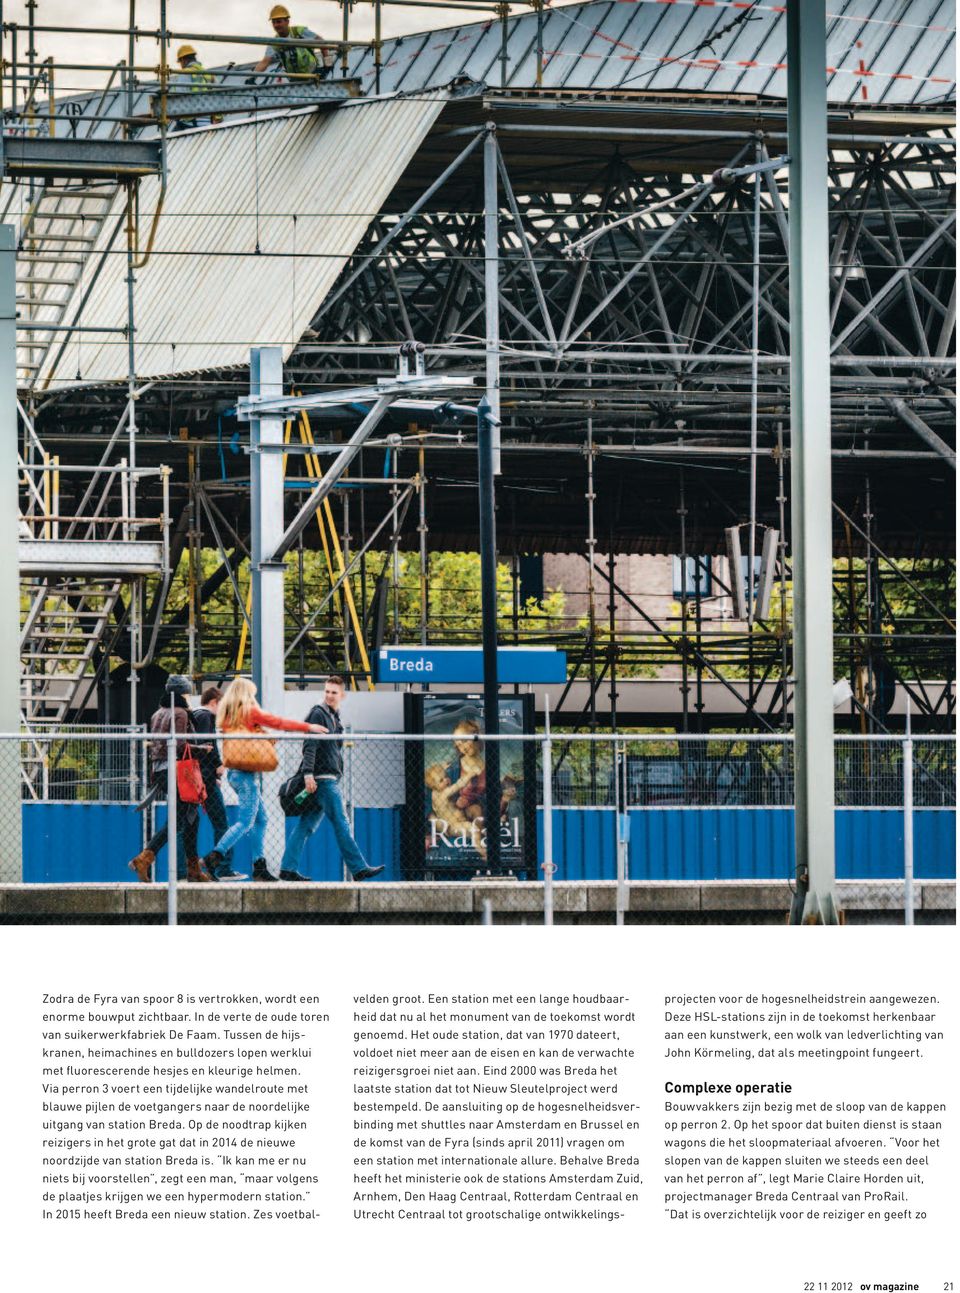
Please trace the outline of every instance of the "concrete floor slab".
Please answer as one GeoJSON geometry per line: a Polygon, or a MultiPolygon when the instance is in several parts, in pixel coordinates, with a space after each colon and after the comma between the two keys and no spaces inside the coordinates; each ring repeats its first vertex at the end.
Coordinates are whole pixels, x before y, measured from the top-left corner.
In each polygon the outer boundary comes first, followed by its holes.
{"type": "Polygon", "coordinates": [[[248,915],[260,915],[312,913],[351,914],[357,912],[359,907],[358,886],[351,884],[319,884],[278,883],[241,886],[244,913],[248,915]]]}
{"type": "Polygon", "coordinates": [[[701,882],[701,912],[716,911],[767,911],[782,910],[785,918],[790,909],[792,895],[791,886],[784,882],[701,882]]]}
{"type": "Polygon", "coordinates": [[[473,885],[452,882],[441,884],[395,884],[385,883],[369,884],[357,887],[360,913],[369,915],[376,914],[409,913],[421,914],[425,916],[454,913],[473,913],[473,885]]]}
{"type": "Polygon", "coordinates": [[[110,885],[58,885],[38,884],[5,886],[3,897],[3,915],[22,918],[31,917],[69,922],[73,918],[85,920],[91,917],[112,917],[124,914],[124,891],[128,886],[110,885]]]}
{"type": "MultiPolygon", "coordinates": [[[[364,921],[403,916],[413,923],[442,923],[445,918],[461,917],[460,923],[479,923],[485,898],[491,900],[494,922],[542,921],[543,882],[497,884],[480,882],[355,884],[346,882],[272,885],[230,884],[178,886],[178,912],[191,918],[240,922],[257,919],[337,916],[364,921]]],[[[167,890],[164,884],[0,884],[0,921],[66,922],[164,920],[167,912],[167,890]]],[[[792,886],[785,881],[633,882],[628,885],[627,917],[684,920],[761,920],[768,924],[789,911],[792,886]]],[[[893,924],[903,921],[903,881],[840,881],[837,886],[840,906],[860,923],[876,919],[893,924]]],[[[616,911],[616,883],[611,881],[579,881],[554,884],[554,909],[557,920],[597,917],[602,923],[616,911]]],[[[953,881],[916,881],[915,900],[918,919],[949,921],[955,917],[956,887],[953,881]]]]}

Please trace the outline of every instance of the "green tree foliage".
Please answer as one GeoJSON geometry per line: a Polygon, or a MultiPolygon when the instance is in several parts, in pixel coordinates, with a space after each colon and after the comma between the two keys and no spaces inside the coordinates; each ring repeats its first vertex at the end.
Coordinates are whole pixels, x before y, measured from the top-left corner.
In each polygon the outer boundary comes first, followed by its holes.
{"type": "MultiPolygon", "coordinates": [[[[868,614],[865,562],[855,557],[850,570],[844,558],[834,562],[834,609],[837,677],[847,674],[850,660],[850,594],[855,607],[852,650],[860,663],[871,641],[886,653],[894,667],[920,663],[926,677],[949,677],[956,595],[956,563],[945,560],[899,561],[896,566],[908,576],[913,588],[887,565],[880,564],[880,590],[874,597],[872,620],[868,614]]],[[[480,555],[468,552],[438,552],[428,558],[427,640],[450,644],[479,642],[481,634],[480,555]]],[[[323,667],[321,656],[343,666],[342,593],[320,610],[332,584],[324,551],[311,550],[288,556],[285,580],[288,624],[318,615],[306,653],[308,666],[323,667]],[[298,562],[303,561],[303,598],[299,594],[298,562]]],[[[542,599],[528,599],[514,609],[514,583],[509,564],[501,561],[497,569],[498,625],[503,643],[512,642],[515,624],[522,641],[547,641],[572,629],[586,641],[589,625],[585,616],[571,625],[562,588],[547,589],[542,599]]],[[[401,552],[398,561],[398,597],[394,597],[394,562],[388,553],[372,552],[366,557],[368,603],[381,577],[387,586],[385,636],[391,642],[398,623],[400,642],[420,642],[422,589],[419,553],[401,552]]],[[[242,617],[230,581],[226,579],[202,607],[203,664],[208,673],[234,667],[242,617]]],[[[647,630],[619,635],[616,647],[616,673],[623,678],[657,677],[670,665],[673,673],[681,658],[667,639],[647,630]]],[[[704,649],[720,675],[733,681],[747,676],[743,645],[747,630],[740,622],[715,620],[705,623],[704,649]]],[[[773,585],[769,617],[754,630],[755,663],[760,670],[772,654],[779,658],[784,631],[789,645],[793,612],[792,583],[773,585]]],[[[172,582],[163,623],[180,612],[183,623],[188,596],[188,562],[184,554],[172,582]]],[[[170,669],[185,667],[184,627],[163,634],[159,662],[170,669]]],[[[603,619],[596,624],[596,657],[601,669],[610,652],[609,630],[603,619]]],[[[208,580],[221,565],[219,554],[206,548],[201,554],[198,582],[208,580]]],[[[358,569],[349,579],[358,615],[363,615],[362,581],[358,569]]],[[[249,565],[244,559],[236,574],[241,597],[245,602],[249,586],[249,565]]],[[[668,632],[672,639],[681,639],[680,603],[673,604],[668,632]]],[[[693,633],[694,609],[688,602],[688,635],[693,633]]],[[[249,643],[244,661],[249,668],[249,643]]]]}
{"type": "MultiPolygon", "coordinates": [[[[429,640],[448,644],[480,642],[481,632],[480,558],[476,553],[442,552],[431,554],[428,561],[427,631],[429,640]]],[[[336,652],[342,643],[343,591],[323,606],[332,584],[324,551],[303,552],[303,598],[299,593],[298,553],[287,558],[285,588],[288,623],[308,619],[319,610],[313,642],[320,638],[328,649],[336,652]]],[[[420,642],[422,589],[419,553],[399,553],[397,597],[394,593],[394,560],[388,553],[372,552],[366,558],[368,603],[381,576],[387,584],[386,639],[391,640],[398,619],[401,642],[420,642]]],[[[234,667],[242,617],[229,579],[205,600],[202,610],[205,671],[214,672],[234,667]]],[[[547,590],[542,600],[530,597],[517,607],[516,624],[522,639],[546,638],[564,624],[565,597],[561,589],[547,590]]],[[[498,626],[504,642],[510,643],[514,627],[514,583],[509,564],[500,562],[497,571],[498,626]]],[[[178,614],[184,620],[189,598],[189,564],[185,553],[172,580],[164,618],[167,623],[178,614]]],[[[167,633],[168,646],[161,653],[161,664],[169,669],[183,668],[183,628],[174,635],[167,633]]],[[[221,565],[218,552],[203,550],[196,583],[203,584],[221,565]]],[[[358,617],[364,615],[363,582],[358,569],[349,579],[358,617]]],[[[249,564],[244,560],[236,576],[241,598],[246,602],[249,586],[249,564]]],[[[331,553],[335,576],[340,571],[331,553]]],[[[244,660],[249,668],[249,643],[244,660]]]]}
{"type": "MultiPolygon", "coordinates": [[[[442,552],[431,554],[428,560],[429,588],[427,621],[430,638],[455,640],[470,643],[479,641],[481,634],[480,558],[478,553],[442,552]]],[[[421,609],[420,554],[402,553],[400,557],[400,613],[401,635],[404,640],[419,640],[421,609]]],[[[558,629],[564,617],[565,598],[561,589],[546,590],[543,600],[529,598],[517,607],[518,631],[527,638],[532,634],[547,634],[558,629]]],[[[514,626],[514,587],[510,567],[501,561],[497,568],[498,629],[508,643],[514,626]]],[[[382,559],[375,567],[380,570],[382,559]]]]}

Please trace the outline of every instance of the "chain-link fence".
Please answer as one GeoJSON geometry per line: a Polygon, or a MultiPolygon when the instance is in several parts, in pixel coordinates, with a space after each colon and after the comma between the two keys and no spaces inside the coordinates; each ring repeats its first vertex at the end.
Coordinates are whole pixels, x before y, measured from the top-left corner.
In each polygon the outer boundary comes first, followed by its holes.
{"type": "MultiPolygon", "coordinates": [[[[775,922],[788,911],[795,869],[793,740],[790,736],[526,736],[347,734],[345,739],[284,733],[231,738],[151,736],[140,731],[73,729],[0,738],[0,916],[27,919],[151,919],[502,923],[775,922]],[[495,813],[499,830],[491,834],[486,823],[495,813]]],[[[849,921],[941,921],[955,918],[956,745],[952,737],[837,737],[835,749],[837,881],[840,903],[849,921]]]]}

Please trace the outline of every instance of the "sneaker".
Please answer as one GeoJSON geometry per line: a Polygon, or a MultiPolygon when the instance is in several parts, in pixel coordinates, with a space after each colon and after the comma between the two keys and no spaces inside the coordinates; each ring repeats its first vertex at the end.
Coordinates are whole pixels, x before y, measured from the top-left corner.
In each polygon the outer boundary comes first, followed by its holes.
{"type": "Polygon", "coordinates": [[[229,864],[225,864],[217,868],[215,874],[215,878],[219,881],[241,881],[250,878],[244,873],[235,872],[229,864]]]}
{"type": "Polygon", "coordinates": [[[288,869],[281,869],[279,876],[280,881],[293,882],[309,882],[311,878],[297,872],[296,870],[288,869]]]}
{"type": "Polygon", "coordinates": [[[253,865],[253,873],[252,877],[253,881],[268,882],[277,882],[277,877],[268,870],[265,859],[256,859],[253,865]]]}
{"type": "Polygon", "coordinates": [[[367,880],[382,873],[385,869],[384,865],[372,867],[367,866],[354,873],[352,877],[353,881],[362,881],[367,880]]]}

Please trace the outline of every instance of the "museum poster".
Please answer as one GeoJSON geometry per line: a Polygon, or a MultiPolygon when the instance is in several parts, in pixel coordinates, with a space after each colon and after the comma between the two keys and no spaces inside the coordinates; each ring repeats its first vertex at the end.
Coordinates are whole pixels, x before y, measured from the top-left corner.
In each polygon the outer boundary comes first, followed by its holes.
{"type": "MultiPolygon", "coordinates": [[[[474,873],[489,870],[487,823],[485,819],[486,751],[483,736],[483,703],[480,697],[418,694],[408,696],[408,730],[422,733],[425,739],[416,743],[407,765],[407,860],[412,874],[474,873]]],[[[501,741],[499,814],[500,871],[523,871],[535,867],[536,837],[535,813],[536,807],[535,759],[527,741],[505,740],[501,741]]],[[[500,732],[505,736],[523,736],[532,719],[529,695],[500,698],[500,732]]]]}

